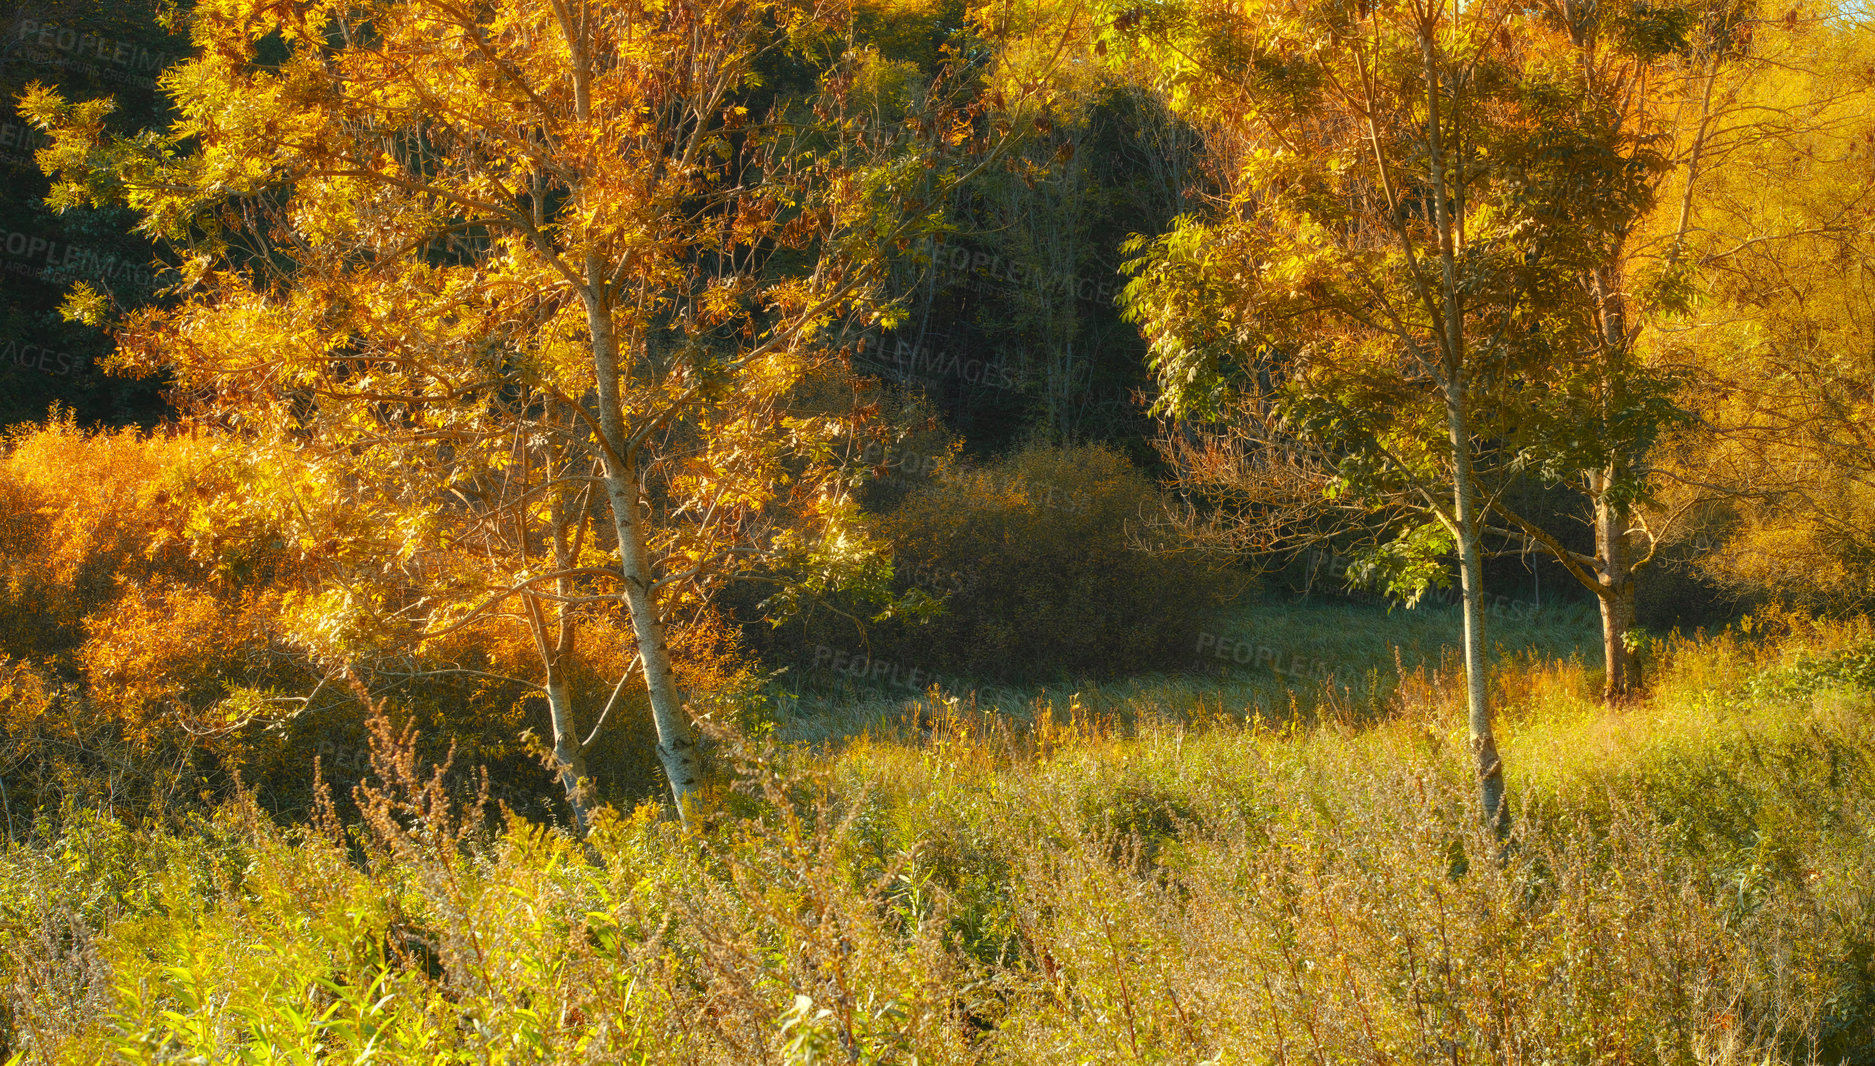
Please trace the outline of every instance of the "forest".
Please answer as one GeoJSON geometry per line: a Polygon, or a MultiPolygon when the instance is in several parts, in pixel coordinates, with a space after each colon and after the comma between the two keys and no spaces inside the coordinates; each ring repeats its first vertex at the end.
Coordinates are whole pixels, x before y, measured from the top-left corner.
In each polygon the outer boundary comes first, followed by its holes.
{"type": "Polygon", "coordinates": [[[1875,1064],[1875,11],[1822,0],[12,0],[0,29],[0,1065],[36,1064],[1600,1064],[1875,1064]]]}

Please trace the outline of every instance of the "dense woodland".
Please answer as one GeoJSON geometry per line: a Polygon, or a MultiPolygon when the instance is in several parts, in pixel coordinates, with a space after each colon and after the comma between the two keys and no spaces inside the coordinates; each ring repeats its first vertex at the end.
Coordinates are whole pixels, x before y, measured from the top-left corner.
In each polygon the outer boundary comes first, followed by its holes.
{"type": "Polygon", "coordinates": [[[17,4],[0,48],[0,821],[0,1062],[1875,1062],[1875,169],[1875,29],[1863,8],[1731,0],[960,2],[286,0],[17,4]]]}

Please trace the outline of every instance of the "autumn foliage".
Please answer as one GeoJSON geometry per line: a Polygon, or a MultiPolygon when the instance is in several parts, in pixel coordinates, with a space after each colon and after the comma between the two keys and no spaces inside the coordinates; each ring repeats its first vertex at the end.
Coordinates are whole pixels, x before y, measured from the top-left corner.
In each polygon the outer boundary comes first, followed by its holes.
{"type": "MultiPolygon", "coordinates": [[[[9,798],[22,829],[37,809],[78,801],[131,811],[224,793],[239,776],[291,810],[310,804],[314,758],[323,760],[325,780],[345,794],[367,770],[369,704],[346,681],[327,682],[317,642],[295,638],[292,617],[316,591],[331,545],[293,538],[288,523],[271,520],[256,489],[266,479],[253,461],[210,435],[86,432],[64,417],[16,431],[0,456],[0,493],[6,501],[4,598],[0,601],[0,722],[13,753],[9,798]]],[[[373,702],[425,727],[440,752],[455,745],[466,766],[494,767],[497,796],[516,808],[553,818],[552,807],[538,801],[543,771],[524,734],[545,729],[543,710],[524,685],[502,679],[521,671],[532,653],[525,625],[511,622],[462,632],[357,674],[373,702]]],[[[707,612],[693,615],[672,637],[676,658],[702,698],[748,685],[732,631],[707,612]]],[[[619,700],[616,732],[594,751],[610,795],[641,796],[656,786],[644,700],[627,692],[619,700]]],[[[573,675],[576,689],[603,702],[610,687],[603,660],[573,675]]],[[[615,649],[627,644],[616,625],[597,617],[586,624],[588,638],[615,649]]]]}
{"type": "MultiPolygon", "coordinates": [[[[215,0],[166,12],[181,52],[133,117],[78,77],[31,79],[16,102],[62,229],[155,244],[155,293],[40,269],[45,238],[0,231],[0,271],[67,294],[32,311],[114,347],[108,366],[166,405],[137,428],[90,425],[60,406],[0,442],[0,1063],[1090,1063],[1875,1063],[1875,632],[1861,612],[1875,600],[1875,29],[1865,8],[1717,0],[1163,0],[488,0],[215,0]],[[1352,544],[1335,569],[1395,603],[1297,603],[1251,576],[1352,544]],[[1735,598],[1648,630],[1636,609],[1667,556],[1735,598]]],[[[64,69],[46,32],[1,57],[64,69]]]]}

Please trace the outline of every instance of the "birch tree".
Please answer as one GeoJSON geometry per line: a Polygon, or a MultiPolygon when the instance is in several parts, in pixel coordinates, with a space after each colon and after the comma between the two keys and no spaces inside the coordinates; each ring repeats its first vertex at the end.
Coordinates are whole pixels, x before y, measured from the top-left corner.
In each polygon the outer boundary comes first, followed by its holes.
{"type": "MultiPolygon", "coordinates": [[[[668,608],[677,596],[752,560],[788,557],[825,575],[866,565],[866,543],[822,444],[840,421],[794,402],[820,378],[841,372],[848,335],[893,318],[877,284],[883,254],[925,225],[948,187],[996,156],[973,141],[991,135],[949,99],[949,75],[886,60],[852,40],[848,9],[824,0],[510,1],[465,6],[445,0],[237,0],[196,10],[193,57],[164,78],[180,118],[165,135],[112,140],[102,124],[109,105],[34,92],[24,106],[54,138],[41,163],[57,175],[55,205],[125,201],[176,251],[177,306],[130,319],[120,330],[130,368],[171,372],[202,418],[286,450],[304,443],[423,479],[398,552],[410,558],[447,502],[449,457],[506,437],[570,440],[585,456],[528,491],[553,544],[571,532],[548,513],[575,497],[569,477],[587,478],[607,527],[602,567],[560,551],[522,551],[507,596],[466,607],[446,596],[418,635],[464,621],[460,613],[590,595],[566,582],[602,582],[624,610],[658,736],[658,754],[680,815],[700,788],[697,744],[667,646],[668,608]],[[785,533],[763,517],[786,505],[801,516],[785,533]]],[[[308,627],[343,634],[361,598],[333,588],[308,627]]],[[[577,738],[557,706],[553,721],[563,778],[577,777],[577,738]]],[[[560,629],[543,616],[534,621],[551,699],[560,629]]],[[[103,316],[100,301],[81,289],[70,302],[73,314],[103,316]]],[[[989,66],[1015,97],[1039,83],[989,66]]]]}
{"type": "Polygon", "coordinates": [[[1384,543],[1369,557],[1379,579],[1410,596],[1438,578],[1441,557],[1455,556],[1461,589],[1468,728],[1483,817],[1502,834],[1509,820],[1486,666],[1484,566],[1494,494],[1520,461],[1519,394],[1570,351],[1580,297],[1567,280],[1583,272],[1586,232],[1604,224],[1591,205],[1619,190],[1619,169],[1581,165],[1588,133],[1567,118],[1571,89],[1551,72],[1524,7],[1488,3],[1453,6],[1417,1],[1325,3],[1193,4],[1124,11],[1114,20],[1114,55],[1146,73],[1203,132],[1223,195],[1163,236],[1138,242],[1128,309],[1148,335],[1164,413],[1180,418],[1242,480],[1319,470],[1318,491],[1349,525],[1377,524],[1384,543]]]}

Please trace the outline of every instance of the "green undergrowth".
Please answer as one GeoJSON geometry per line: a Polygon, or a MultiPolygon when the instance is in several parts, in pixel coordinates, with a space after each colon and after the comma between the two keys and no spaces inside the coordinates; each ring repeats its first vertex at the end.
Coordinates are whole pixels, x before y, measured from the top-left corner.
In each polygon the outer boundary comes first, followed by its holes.
{"type": "Polygon", "coordinates": [[[277,827],[246,803],[184,825],[136,827],[75,811],[10,847],[0,877],[7,1052],[22,1062],[485,1063],[1875,1063],[1875,693],[1852,662],[1868,629],[1784,619],[1770,633],[1660,642],[1647,698],[1606,709],[1579,657],[1506,653],[1494,680],[1515,819],[1508,842],[1478,828],[1456,677],[1433,662],[1397,666],[1382,708],[1290,718],[1207,699],[1122,712],[1072,693],[1027,700],[1018,716],[935,693],[839,743],[785,747],[725,739],[720,761],[733,781],[689,832],[645,810],[601,813],[586,844],[515,818],[476,819],[427,777],[380,783],[361,826],[277,827]]]}

